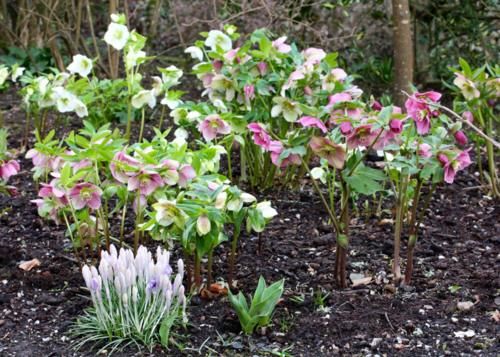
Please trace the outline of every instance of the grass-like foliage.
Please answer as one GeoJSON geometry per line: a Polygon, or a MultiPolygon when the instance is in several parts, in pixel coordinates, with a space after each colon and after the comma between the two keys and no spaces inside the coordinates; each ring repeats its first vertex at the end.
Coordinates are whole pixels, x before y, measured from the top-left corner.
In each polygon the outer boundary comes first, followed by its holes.
{"type": "Polygon", "coordinates": [[[275,307],[282,295],[284,288],[284,281],[283,279],[266,287],[266,283],[262,275],[259,279],[258,285],[253,297],[251,300],[249,305],[245,297],[241,291],[238,295],[233,295],[230,291],[228,295],[231,303],[237,314],[244,333],[250,334],[254,331],[256,327],[263,327],[269,324],[275,307]]]}
{"type": "Polygon", "coordinates": [[[184,272],[184,265],[182,260],[177,261],[178,271],[174,279],[173,271],[169,263],[170,253],[158,247],[155,260],[151,253],[141,245],[135,257],[131,249],[121,249],[118,253],[115,247],[111,246],[109,252],[103,252],[98,269],[93,266],[84,265],[82,272],[86,285],[90,292],[93,305],[76,322],[72,331],[77,338],[76,349],[88,344],[101,347],[101,351],[105,349],[112,352],[134,343],[139,349],[141,345],[151,349],[157,343],[167,346],[171,328],[176,325],[187,322],[185,312],[186,304],[185,289],[182,283],[184,272]]]}

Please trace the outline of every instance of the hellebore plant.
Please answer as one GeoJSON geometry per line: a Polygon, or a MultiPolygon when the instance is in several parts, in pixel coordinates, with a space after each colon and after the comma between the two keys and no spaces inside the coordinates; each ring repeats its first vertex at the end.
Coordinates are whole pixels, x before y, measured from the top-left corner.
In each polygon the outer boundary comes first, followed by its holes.
{"type": "MultiPolygon", "coordinates": [[[[226,147],[230,159],[233,141],[239,142],[241,163],[241,179],[248,179],[253,187],[271,187],[278,172],[283,174],[285,183],[294,181],[304,173],[300,168],[301,162],[297,153],[286,151],[274,137],[284,138],[303,122],[307,126],[317,125],[311,114],[316,108],[342,101],[356,100],[361,91],[351,84],[352,78],[337,66],[335,53],[328,54],[319,48],[308,48],[300,52],[294,44],[289,45],[284,37],[272,41],[264,30],[256,30],[248,40],[237,46],[234,42],[240,38],[234,26],[226,26],[224,32],[214,30],[204,35],[206,40],[197,42],[185,51],[200,62],[193,67],[193,71],[201,81],[205,89],[202,95],[207,96],[212,112],[200,111],[200,106],[185,103],[179,107],[179,111],[173,114],[177,118],[182,110],[182,116],[188,120],[176,120],[184,127],[193,129],[198,128],[206,140],[212,140],[216,135],[227,136],[226,147]],[[226,123],[212,121],[218,117],[226,123]],[[219,38],[222,46],[211,38],[219,38]],[[333,94],[344,95],[337,99],[333,94]]],[[[321,130],[326,131],[326,126],[321,122],[321,130]]],[[[356,113],[355,103],[353,108],[346,108],[356,113]]],[[[303,158],[307,163],[309,155],[303,158]]]]}
{"type": "Polygon", "coordinates": [[[67,68],[68,72],[60,73],[54,70],[54,74],[39,77],[25,76],[21,79],[26,86],[20,91],[23,96],[23,104],[28,116],[26,132],[29,130],[29,121],[32,116],[35,120],[35,128],[43,135],[46,122],[49,112],[55,112],[57,120],[61,117],[66,118],[68,114],[74,113],[81,118],[85,118],[95,126],[100,126],[118,119],[126,122],[125,138],[129,140],[131,129],[131,124],[134,119],[140,117],[141,121],[138,141],[142,140],[147,109],[154,109],[158,103],[163,106],[160,122],[160,129],[166,107],[173,109],[179,104],[182,92],[170,89],[179,83],[179,79],[182,75],[182,71],[174,66],[170,66],[166,68],[158,68],[159,76],[151,76],[152,83],[151,88],[146,89],[141,86],[141,82],[144,77],[140,70],[142,65],[153,59],[143,51],[147,39],[134,30],[130,31],[126,28],[124,15],[113,15],[111,23],[104,37],[104,41],[109,45],[119,51],[123,51],[123,61],[125,69],[125,78],[109,79],[102,79],[94,75],[92,60],[80,54],[75,55],[67,68]]]}
{"type": "Polygon", "coordinates": [[[91,295],[92,304],[76,322],[71,333],[79,340],[75,346],[78,349],[89,343],[100,347],[100,352],[111,348],[111,353],[130,344],[147,346],[151,350],[157,342],[167,347],[171,330],[179,325],[185,325],[187,321],[185,288],[182,284],[184,273],[184,264],[180,258],[177,263],[177,274],[174,275],[170,262],[170,253],[158,247],[155,260],[146,247],[140,246],[135,256],[131,250],[122,248],[119,253],[113,244],[108,251],[103,251],[98,268],[93,266],[83,265],[82,272],[85,284],[91,295]]]}
{"type": "MultiPolygon", "coordinates": [[[[460,59],[460,70],[456,69],[453,83],[458,92],[454,105],[456,111],[463,113],[463,117],[469,125],[473,123],[489,137],[493,138],[498,136],[495,130],[499,123],[498,116],[498,107],[500,95],[500,66],[484,66],[473,70],[465,60],[460,59]]],[[[486,177],[493,196],[500,197],[500,184],[495,159],[495,154],[498,150],[491,141],[476,133],[472,137],[476,145],[479,169],[481,181],[486,177]],[[488,175],[486,175],[482,167],[482,152],[481,148],[485,146],[488,165],[488,175]]],[[[467,138],[462,130],[458,126],[454,133],[455,139],[463,145],[467,144],[467,138]]]]}
{"type": "Polygon", "coordinates": [[[258,285],[254,294],[248,303],[242,292],[239,292],[238,295],[233,295],[229,290],[228,296],[231,303],[238,316],[243,332],[248,335],[252,334],[256,327],[264,327],[270,324],[274,310],[280,299],[284,290],[284,279],[267,286],[262,275],[259,279],[258,285]]]}
{"type": "Polygon", "coordinates": [[[413,271],[413,257],[418,235],[418,230],[437,184],[443,181],[449,184],[453,183],[456,174],[471,164],[469,149],[465,149],[466,140],[457,139],[457,124],[439,110],[438,104],[441,94],[431,91],[423,93],[415,93],[409,97],[405,104],[408,118],[402,122],[400,141],[388,147],[385,153],[385,165],[386,171],[391,180],[396,198],[395,206],[394,251],[392,270],[395,280],[398,284],[402,279],[400,264],[400,249],[404,223],[406,218],[408,224],[408,241],[406,270],[404,278],[404,284],[410,284],[413,271]],[[423,206],[419,206],[425,191],[427,191],[423,206]]]}
{"type": "Polygon", "coordinates": [[[13,159],[12,154],[8,151],[7,144],[7,140],[8,134],[6,129],[0,128],[0,192],[10,196],[17,196],[17,189],[13,186],[7,184],[9,179],[14,176],[18,174],[20,170],[20,165],[17,160],[13,159]]]}

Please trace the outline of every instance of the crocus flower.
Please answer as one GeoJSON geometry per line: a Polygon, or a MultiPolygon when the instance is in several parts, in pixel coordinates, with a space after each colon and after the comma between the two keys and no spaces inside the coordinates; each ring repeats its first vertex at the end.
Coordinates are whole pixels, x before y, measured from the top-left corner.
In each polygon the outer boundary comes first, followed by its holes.
{"type": "Polygon", "coordinates": [[[75,209],[79,210],[85,208],[86,206],[96,210],[100,208],[101,204],[101,200],[102,190],[98,187],[90,183],[79,183],[74,186],[69,192],[69,199],[75,209]]]}
{"type": "Polygon", "coordinates": [[[391,121],[390,119],[389,125],[390,131],[395,134],[399,134],[402,132],[403,128],[403,121],[396,119],[392,119],[391,121]]]}
{"type": "Polygon", "coordinates": [[[218,30],[211,30],[208,34],[207,38],[205,41],[205,46],[210,47],[212,51],[216,51],[218,47],[219,48],[223,50],[225,52],[229,51],[232,47],[232,42],[229,36],[218,30]]]}
{"type": "Polygon", "coordinates": [[[141,195],[148,196],[152,193],[159,187],[163,186],[164,182],[160,175],[156,171],[144,168],[139,171],[135,176],[131,177],[128,181],[128,191],[134,191],[138,190],[141,195]]]}
{"type": "Polygon", "coordinates": [[[269,150],[269,146],[271,142],[271,138],[269,135],[262,126],[261,124],[257,123],[250,123],[247,127],[253,134],[253,140],[256,145],[261,146],[264,150],[269,150]]]}
{"type": "Polygon", "coordinates": [[[218,134],[225,135],[231,133],[231,128],[224,120],[220,118],[220,116],[216,114],[212,114],[207,116],[199,125],[198,128],[205,140],[210,141],[214,139],[218,134]]]}
{"type": "Polygon", "coordinates": [[[464,132],[461,130],[459,130],[455,132],[454,137],[456,141],[459,145],[463,146],[467,145],[468,141],[468,139],[464,132]]]}
{"type": "Polygon", "coordinates": [[[421,93],[415,93],[405,102],[405,106],[407,111],[409,115],[415,122],[417,129],[418,134],[423,135],[427,134],[429,132],[430,128],[431,117],[435,116],[436,114],[432,109],[430,105],[426,101],[437,102],[441,99],[441,94],[433,91],[421,93]]]}
{"type": "Polygon", "coordinates": [[[87,77],[89,75],[92,70],[92,60],[85,56],[80,54],[78,54],[73,56],[73,60],[71,64],[67,67],[67,70],[71,73],[76,73],[83,77],[87,77]]]}
{"type": "Polygon", "coordinates": [[[290,52],[291,50],[291,46],[285,43],[288,37],[284,36],[272,41],[272,45],[278,52],[283,53],[285,54],[290,52]]]}
{"type": "Polygon", "coordinates": [[[449,183],[453,183],[456,173],[460,170],[462,170],[469,166],[472,163],[468,152],[469,150],[459,151],[457,155],[455,151],[445,152],[447,153],[441,153],[438,155],[438,159],[442,165],[444,170],[444,178],[445,182],[449,183]]]}
{"type": "Polygon", "coordinates": [[[300,118],[298,122],[304,127],[315,127],[320,129],[323,133],[327,133],[327,129],[323,122],[317,118],[310,116],[304,116],[300,118]]]}
{"type": "Polygon", "coordinates": [[[431,147],[430,145],[425,143],[420,143],[422,144],[419,144],[417,152],[418,155],[424,158],[430,158],[432,155],[431,147]]]}
{"type": "Polygon", "coordinates": [[[20,170],[20,166],[18,162],[15,160],[11,160],[6,162],[2,162],[0,159],[0,178],[6,181],[12,176],[17,175],[20,170]]]}
{"type": "Polygon", "coordinates": [[[344,165],[346,157],[346,153],[343,146],[332,142],[332,141],[327,138],[323,137],[313,137],[309,143],[309,145],[315,154],[316,153],[319,157],[325,158],[328,161],[329,165],[338,169],[342,169],[344,165]]]}
{"type": "Polygon", "coordinates": [[[298,103],[292,101],[287,98],[283,97],[274,97],[272,102],[276,103],[271,110],[271,117],[277,117],[282,114],[286,121],[291,122],[295,122],[299,116],[302,112],[298,104],[298,103]]]}
{"type": "Polygon", "coordinates": [[[480,96],[480,92],[476,87],[473,81],[472,81],[461,74],[459,73],[455,73],[456,78],[455,78],[453,83],[460,89],[465,99],[470,100],[481,97],[480,96]]]}
{"type": "Polygon", "coordinates": [[[112,22],[110,23],[106,32],[104,36],[104,41],[111,46],[117,50],[120,50],[124,48],[127,42],[130,35],[128,28],[124,25],[112,22]]]}
{"type": "Polygon", "coordinates": [[[123,183],[127,183],[131,177],[136,175],[138,170],[140,166],[140,162],[134,158],[128,155],[124,151],[120,151],[115,154],[110,165],[110,170],[114,178],[119,182],[123,183]]]}

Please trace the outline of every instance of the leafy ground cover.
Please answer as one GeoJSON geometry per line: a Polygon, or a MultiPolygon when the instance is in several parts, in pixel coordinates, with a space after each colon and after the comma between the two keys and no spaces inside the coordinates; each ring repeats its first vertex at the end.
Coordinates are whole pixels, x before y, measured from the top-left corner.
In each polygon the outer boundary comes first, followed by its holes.
{"type": "MultiPolygon", "coordinates": [[[[261,274],[268,282],[286,278],[284,297],[277,309],[271,326],[249,338],[241,336],[238,320],[226,297],[221,296],[210,299],[194,296],[188,310],[190,324],[176,339],[177,345],[172,345],[168,355],[292,355],[296,356],[350,354],[452,355],[467,354],[494,355],[499,347],[498,333],[500,280],[497,271],[500,247],[500,208],[497,201],[489,199],[477,188],[480,184],[475,174],[476,166],[472,165],[455,181],[456,185],[439,186],[424,220],[417,248],[413,287],[397,288],[391,284],[392,225],[389,216],[377,218],[366,213],[351,221],[351,241],[348,265],[352,287],[341,291],[333,286],[335,249],[327,214],[308,181],[304,180],[299,191],[276,190],[256,193],[261,198],[271,199],[280,213],[261,236],[244,234],[241,238],[241,254],[235,279],[239,288],[245,293],[253,292],[261,274]]],[[[21,159],[22,172],[11,180],[21,193],[16,199],[0,197],[0,353],[9,356],[44,354],[49,356],[86,355],[72,351],[68,330],[72,322],[90,302],[77,264],[72,256],[70,241],[64,236],[64,227],[42,221],[30,200],[35,198],[37,189],[31,179],[31,162],[21,159]],[[19,268],[19,264],[37,258],[41,264],[28,271],[19,268]]],[[[6,125],[10,128],[10,147],[19,147],[23,134],[23,116],[14,97],[4,95],[1,104],[6,125]]],[[[230,246],[226,243],[217,248],[215,270],[214,279],[225,277],[230,246]]],[[[122,356],[149,354],[126,349],[122,356]]],[[[150,355],[168,354],[157,348],[150,355]]]]}

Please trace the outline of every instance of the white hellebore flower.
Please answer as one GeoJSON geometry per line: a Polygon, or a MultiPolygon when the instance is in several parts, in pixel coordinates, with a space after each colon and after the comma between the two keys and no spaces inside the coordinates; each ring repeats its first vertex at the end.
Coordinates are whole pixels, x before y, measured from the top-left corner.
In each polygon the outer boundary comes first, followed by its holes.
{"type": "Polygon", "coordinates": [[[14,69],[13,67],[11,78],[13,82],[16,82],[19,76],[20,77],[22,75],[25,70],[25,68],[23,67],[17,67],[14,69]]]}
{"type": "Polygon", "coordinates": [[[215,51],[217,47],[219,47],[226,52],[232,49],[232,42],[229,36],[218,30],[211,30],[208,35],[207,39],[205,41],[205,45],[211,48],[212,51],[215,51]]]}
{"type": "Polygon", "coordinates": [[[203,61],[203,53],[201,49],[199,47],[195,46],[191,46],[187,48],[186,48],[184,52],[191,55],[192,58],[195,59],[199,60],[200,62],[203,61]]]}
{"type": "Polygon", "coordinates": [[[150,108],[154,108],[156,104],[156,98],[153,90],[142,90],[132,97],[132,104],[134,108],[139,109],[143,107],[146,103],[150,108]]]}
{"type": "Polygon", "coordinates": [[[79,100],[77,100],[76,103],[74,111],[80,118],[86,117],[88,116],[88,112],[87,108],[85,104],[79,100]]]}
{"type": "Polygon", "coordinates": [[[324,169],[320,167],[316,167],[311,170],[311,175],[313,179],[318,180],[318,179],[323,183],[327,182],[326,181],[326,173],[324,169]]]}
{"type": "Polygon", "coordinates": [[[0,86],[4,84],[9,75],[9,72],[7,67],[3,66],[1,67],[0,68],[0,86]]]}
{"type": "Polygon", "coordinates": [[[62,113],[74,111],[78,105],[79,99],[73,94],[62,87],[54,87],[52,95],[56,102],[56,106],[58,111],[62,113]]]}
{"type": "Polygon", "coordinates": [[[262,216],[266,219],[270,219],[277,215],[278,214],[276,210],[272,207],[271,206],[271,202],[269,201],[264,201],[257,204],[256,207],[262,214],[262,216]]]}
{"type": "Polygon", "coordinates": [[[295,122],[299,116],[302,112],[298,104],[298,103],[292,101],[287,98],[283,97],[274,97],[273,100],[276,104],[272,107],[271,112],[271,117],[278,117],[281,113],[287,122],[295,122]]]}
{"type": "Polygon", "coordinates": [[[175,66],[172,65],[168,67],[160,70],[162,74],[162,80],[165,86],[168,88],[175,85],[179,84],[178,80],[182,77],[183,73],[183,71],[175,66]]]}
{"type": "Polygon", "coordinates": [[[146,59],[146,52],[145,52],[141,50],[136,51],[135,49],[130,49],[126,55],[125,58],[125,65],[127,69],[129,69],[136,66],[139,61],[144,59],[145,57],[146,59]]]}
{"type": "Polygon", "coordinates": [[[124,25],[119,24],[114,22],[109,24],[108,28],[104,36],[104,41],[111,46],[117,50],[122,50],[125,46],[129,37],[129,32],[128,28],[124,25]]]}
{"type": "Polygon", "coordinates": [[[74,56],[73,57],[73,61],[67,68],[70,73],[76,73],[83,77],[87,77],[90,72],[91,72],[92,68],[92,60],[87,57],[83,55],[78,54],[74,56]]]}

